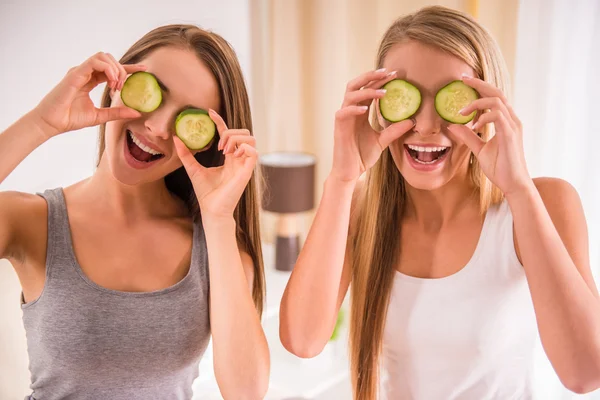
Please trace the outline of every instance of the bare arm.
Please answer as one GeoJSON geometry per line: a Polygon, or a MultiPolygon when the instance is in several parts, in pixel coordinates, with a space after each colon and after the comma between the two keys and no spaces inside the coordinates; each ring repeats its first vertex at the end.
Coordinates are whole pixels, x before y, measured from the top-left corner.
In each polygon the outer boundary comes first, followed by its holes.
{"type": "Polygon", "coordinates": [[[30,112],[17,121],[6,130],[0,134],[0,183],[32,152],[50,137],[49,127],[46,127],[41,118],[37,117],[34,112],[30,112]]]}
{"type": "Polygon", "coordinates": [[[351,206],[355,182],[342,182],[331,177],[325,183],[324,192],[311,228],[285,290],[280,307],[280,339],[287,350],[300,357],[307,358],[316,356],[320,353],[331,336],[335,326],[337,314],[345,296],[351,279],[349,260],[345,261],[346,247],[350,222],[351,206]]]}
{"type": "MultiPolygon", "coordinates": [[[[46,141],[49,136],[47,129],[39,118],[35,116],[33,111],[24,116],[0,134],[0,183],[32,152],[40,145],[46,141]]],[[[0,259],[10,259],[15,265],[18,260],[23,259],[17,238],[17,224],[23,208],[19,205],[22,201],[19,193],[11,192],[1,192],[0,197],[0,259]]]]}
{"type": "Polygon", "coordinates": [[[526,191],[516,193],[507,198],[514,218],[515,244],[526,274],[532,297],[543,347],[554,368],[565,387],[577,393],[587,393],[600,387],[600,302],[589,264],[587,228],[582,206],[575,189],[566,182],[556,179],[539,179],[526,191]]]}
{"type": "Polygon", "coordinates": [[[254,275],[254,266],[250,256],[238,248],[234,211],[253,173],[258,154],[254,146],[255,140],[247,129],[228,129],[224,119],[211,109],[209,115],[216,125],[221,137],[219,147],[224,149],[225,161],[222,167],[206,168],[200,164],[185,145],[174,136],[176,150],[192,182],[200,207],[208,247],[210,283],[210,317],[213,340],[215,374],[221,393],[225,399],[256,399],[263,398],[268,388],[270,368],[269,350],[258,313],[253,303],[251,285],[254,275]]]}
{"type": "MultiPolygon", "coordinates": [[[[135,65],[123,67],[105,53],[98,53],[67,73],[64,79],[32,110],[0,134],[0,184],[36,148],[52,137],[65,132],[99,124],[111,120],[140,116],[137,111],[125,107],[105,108],[97,109],[89,98],[89,92],[100,83],[108,81],[110,88],[119,88],[128,73],[145,69],[144,67],[135,65]]],[[[4,195],[0,200],[0,258],[5,258],[11,255],[14,238],[13,228],[9,220],[13,209],[10,203],[11,195],[4,195]]]]}
{"type": "Polygon", "coordinates": [[[363,74],[348,83],[342,107],[336,113],[334,133],[334,150],[332,171],[325,184],[324,191],[315,219],[284,293],[280,309],[280,338],[286,349],[300,357],[312,357],[320,353],[334,330],[337,313],[347,291],[351,279],[350,260],[346,259],[346,245],[351,227],[352,201],[353,193],[360,176],[376,163],[384,149],[412,128],[414,121],[408,120],[393,124],[380,132],[374,131],[367,118],[368,105],[385,94],[378,88],[395,77],[395,72],[387,73],[384,69],[363,74]]]}
{"type": "Polygon", "coordinates": [[[248,254],[238,249],[235,233],[235,221],[231,218],[213,218],[204,216],[203,223],[205,228],[209,261],[210,287],[210,317],[213,342],[215,375],[224,399],[258,399],[264,397],[268,385],[270,365],[269,350],[257,311],[252,300],[253,262],[248,254]]]}

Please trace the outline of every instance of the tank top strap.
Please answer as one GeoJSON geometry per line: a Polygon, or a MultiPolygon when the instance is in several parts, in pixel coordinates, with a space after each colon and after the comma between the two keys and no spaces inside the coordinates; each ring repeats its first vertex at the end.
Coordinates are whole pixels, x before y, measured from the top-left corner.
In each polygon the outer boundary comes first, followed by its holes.
{"type": "Polygon", "coordinates": [[[73,268],[75,262],[74,257],[68,215],[64,193],[62,188],[48,189],[39,195],[45,199],[47,203],[48,213],[46,266],[46,273],[47,277],[51,277],[54,273],[58,273],[57,269],[67,269],[71,273],[75,272],[73,268]]]}
{"type": "Polygon", "coordinates": [[[485,238],[485,243],[482,243],[482,250],[486,258],[493,265],[497,272],[504,274],[512,274],[516,272],[522,272],[522,267],[516,255],[513,231],[513,217],[508,203],[506,199],[501,202],[490,207],[488,211],[489,215],[487,219],[485,238]],[[505,271],[498,271],[497,268],[509,268],[505,271]]]}

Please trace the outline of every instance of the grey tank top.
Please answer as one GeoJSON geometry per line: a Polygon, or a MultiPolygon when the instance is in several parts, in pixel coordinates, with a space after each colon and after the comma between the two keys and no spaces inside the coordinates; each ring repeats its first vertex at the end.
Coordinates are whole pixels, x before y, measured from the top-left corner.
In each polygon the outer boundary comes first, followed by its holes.
{"type": "Polygon", "coordinates": [[[63,190],[59,188],[42,193],[48,204],[48,233],[45,286],[39,298],[22,306],[29,356],[32,394],[27,399],[43,400],[66,399],[130,400],[135,399],[190,399],[192,395],[192,383],[198,375],[199,361],[209,343],[210,331],[208,300],[209,292],[208,258],[203,230],[200,223],[194,223],[191,265],[186,276],[173,286],[154,292],[124,292],[103,288],[86,277],[75,258],[63,190]]]}

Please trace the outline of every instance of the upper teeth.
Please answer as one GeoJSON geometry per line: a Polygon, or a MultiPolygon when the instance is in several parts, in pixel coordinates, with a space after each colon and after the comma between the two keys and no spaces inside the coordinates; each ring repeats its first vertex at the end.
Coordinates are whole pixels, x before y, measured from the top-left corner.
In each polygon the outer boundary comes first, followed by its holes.
{"type": "Polygon", "coordinates": [[[424,147],[412,145],[408,145],[409,149],[419,152],[437,152],[442,151],[448,149],[448,147],[424,147]]]}
{"type": "Polygon", "coordinates": [[[162,153],[156,151],[145,145],[130,131],[129,130],[129,134],[133,142],[144,151],[152,155],[161,155],[162,153]]]}

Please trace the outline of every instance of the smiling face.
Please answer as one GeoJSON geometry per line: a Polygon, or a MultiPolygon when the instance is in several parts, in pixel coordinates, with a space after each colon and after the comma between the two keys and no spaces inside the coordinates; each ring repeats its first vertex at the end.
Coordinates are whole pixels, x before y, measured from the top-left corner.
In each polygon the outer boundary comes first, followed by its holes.
{"type": "MultiPolygon", "coordinates": [[[[193,51],[174,47],[163,47],[153,51],[138,63],[147,66],[147,71],[156,76],[163,92],[162,104],[155,110],[148,113],[143,113],[141,117],[133,120],[112,121],[106,124],[105,137],[106,144],[101,163],[107,165],[116,179],[124,184],[133,185],[158,181],[177,169],[182,165],[175,151],[173,139],[176,116],[186,109],[194,108],[219,110],[220,104],[218,83],[212,73],[193,51]]],[[[112,93],[111,107],[124,106],[119,93],[112,93]]],[[[208,149],[214,143],[210,142],[202,151],[208,149]]]]}
{"type": "MultiPolygon", "coordinates": [[[[443,186],[457,176],[466,176],[469,163],[470,150],[461,142],[456,141],[447,129],[449,122],[442,119],[435,109],[434,100],[438,91],[452,81],[461,79],[462,74],[475,76],[474,71],[465,62],[454,56],[430,46],[414,41],[406,41],[391,48],[385,58],[383,65],[388,71],[397,71],[396,77],[408,81],[420,90],[422,98],[420,107],[414,117],[416,124],[412,130],[390,145],[390,151],[394,162],[408,184],[415,188],[425,190],[434,190],[443,186]]],[[[378,118],[381,125],[385,127],[391,124],[383,120],[379,112],[378,118]]],[[[474,120],[466,125],[472,127],[474,120]]]]}

